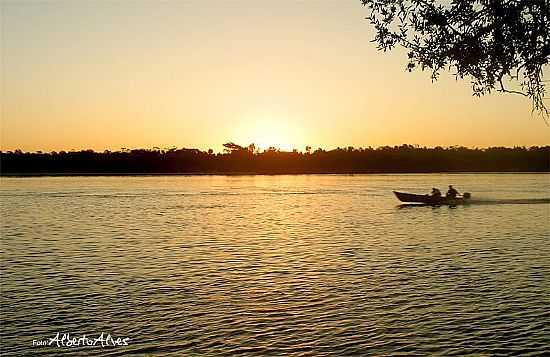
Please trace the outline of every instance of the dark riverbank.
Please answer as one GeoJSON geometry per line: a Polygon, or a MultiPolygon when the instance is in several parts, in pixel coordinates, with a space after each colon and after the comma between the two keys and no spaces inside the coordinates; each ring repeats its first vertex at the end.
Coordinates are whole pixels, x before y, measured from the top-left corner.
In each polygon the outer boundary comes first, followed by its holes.
{"type": "Polygon", "coordinates": [[[60,175],[64,176],[101,175],[165,175],[170,174],[193,175],[310,174],[410,173],[508,172],[550,172],[550,146],[526,148],[522,147],[510,148],[498,147],[479,149],[473,149],[462,147],[436,148],[422,148],[409,145],[375,148],[352,148],[329,150],[318,149],[312,152],[286,152],[275,150],[268,150],[261,152],[235,145],[230,147],[225,153],[216,154],[195,149],[148,150],[141,149],[112,152],[77,151],[44,153],[40,152],[26,153],[20,151],[0,153],[1,176],[27,176],[60,175]]]}

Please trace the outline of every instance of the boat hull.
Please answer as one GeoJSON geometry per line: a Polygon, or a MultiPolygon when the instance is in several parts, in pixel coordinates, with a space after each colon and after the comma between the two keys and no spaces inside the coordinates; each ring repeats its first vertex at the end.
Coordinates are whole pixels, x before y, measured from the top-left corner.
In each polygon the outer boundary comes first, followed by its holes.
{"type": "Polygon", "coordinates": [[[461,197],[455,198],[439,197],[435,197],[427,194],[423,195],[406,193],[401,192],[393,191],[396,196],[401,202],[412,203],[418,203],[430,205],[453,205],[464,204],[469,203],[467,199],[461,197]]]}

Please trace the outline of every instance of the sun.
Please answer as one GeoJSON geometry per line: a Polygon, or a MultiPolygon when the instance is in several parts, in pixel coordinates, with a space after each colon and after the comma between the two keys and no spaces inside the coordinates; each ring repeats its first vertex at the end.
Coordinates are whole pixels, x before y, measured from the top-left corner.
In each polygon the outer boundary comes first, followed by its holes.
{"type": "Polygon", "coordinates": [[[264,119],[255,121],[251,126],[250,140],[254,143],[257,149],[261,151],[265,150],[271,147],[274,147],[283,151],[291,151],[296,147],[296,143],[292,141],[296,139],[296,131],[291,128],[287,123],[281,120],[264,119]]]}

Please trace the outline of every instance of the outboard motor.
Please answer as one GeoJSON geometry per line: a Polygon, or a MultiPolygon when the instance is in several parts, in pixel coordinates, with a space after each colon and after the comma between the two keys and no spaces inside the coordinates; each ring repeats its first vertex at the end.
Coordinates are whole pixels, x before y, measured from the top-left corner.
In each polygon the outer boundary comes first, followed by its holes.
{"type": "Polygon", "coordinates": [[[471,194],[468,192],[464,192],[463,197],[465,199],[469,199],[471,198],[471,194]]]}

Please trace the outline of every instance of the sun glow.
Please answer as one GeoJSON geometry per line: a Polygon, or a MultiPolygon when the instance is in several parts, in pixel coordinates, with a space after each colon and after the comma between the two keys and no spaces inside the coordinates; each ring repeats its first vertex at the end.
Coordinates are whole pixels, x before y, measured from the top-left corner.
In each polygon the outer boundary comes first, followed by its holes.
{"type": "Polygon", "coordinates": [[[257,150],[263,151],[273,147],[282,151],[291,151],[294,149],[298,149],[302,141],[301,134],[301,130],[295,126],[291,125],[287,121],[270,119],[254,120],[248,127],[243,130],[243,144],[247,145],[251,143],[255,144],[257,150]]]}

